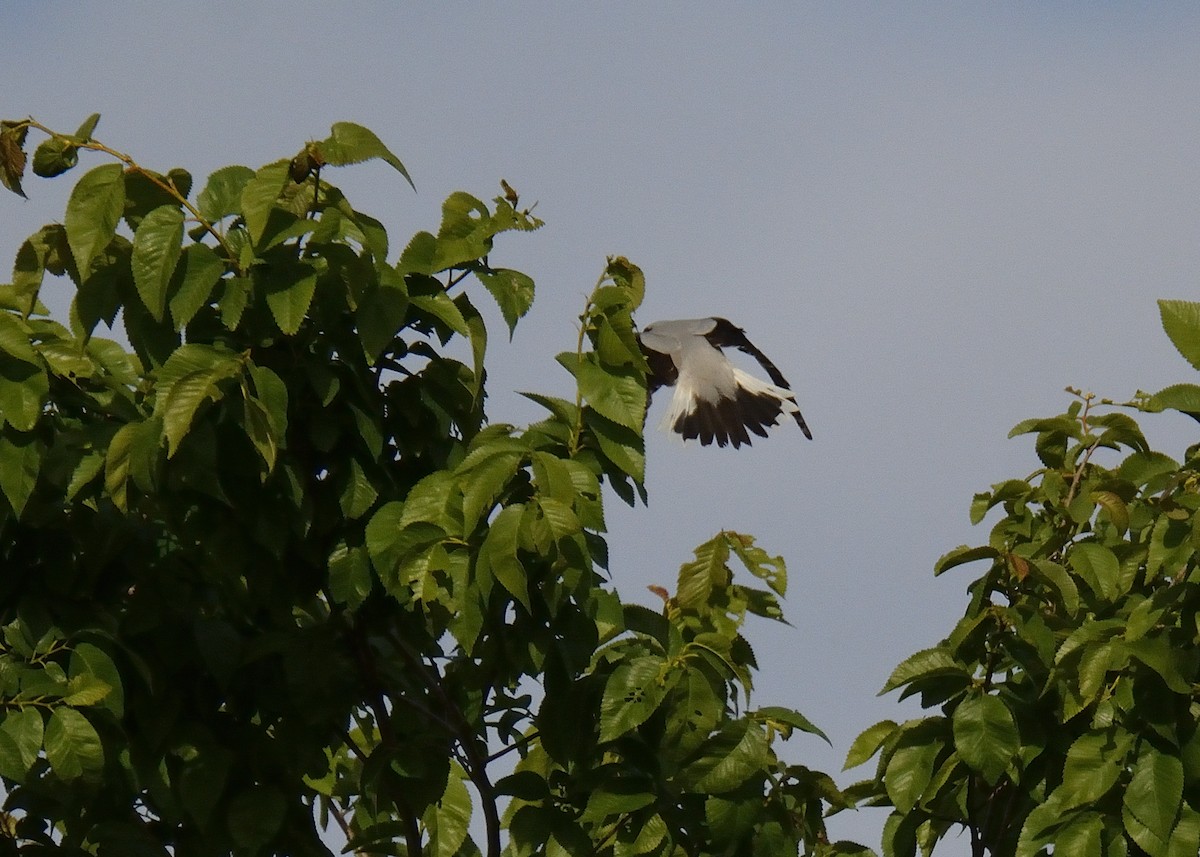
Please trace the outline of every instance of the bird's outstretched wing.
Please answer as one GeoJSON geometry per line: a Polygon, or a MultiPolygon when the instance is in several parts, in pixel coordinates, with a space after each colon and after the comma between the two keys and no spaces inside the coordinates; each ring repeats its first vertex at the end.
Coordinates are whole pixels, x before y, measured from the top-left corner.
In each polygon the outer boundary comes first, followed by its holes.
{"type": "MultiPolygon", "coordinates": [[[[715,347],[734,347],[754,358],[766,372],[774,384],[790,391],[791,386],[777,367],[748,339],[743,330],[725,318],[713,318],[714,326],[705,336],[708,342],[715,347]]],[[[799,411],[795,410],[792,415],[806,437],[811,440],[812,436],[811,432],[799,411]]]]}

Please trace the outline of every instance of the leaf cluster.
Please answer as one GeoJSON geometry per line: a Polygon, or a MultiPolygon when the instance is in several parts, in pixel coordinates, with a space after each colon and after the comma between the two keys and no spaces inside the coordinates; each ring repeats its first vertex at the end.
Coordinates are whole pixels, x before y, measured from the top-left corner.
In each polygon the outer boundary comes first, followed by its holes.
{"type": "Polygon", "coordinates": [[[288,160],[217,169],[193,196],[193,176],[179,168],[156,172],[93,138],[97,116],[70,136],[28,119],[0,125],[0,178],[21,194],[28,132],[45,134],[32,159],[34,173],[50,178],[75,168],[84,150],[108,159],[79,177],[61,223],[47,224],[19,248],[11,283],[0,287],[0,557],[9,572],[0,583],[0,773],[6,792],[0,846],[8,850],[170,855],[328,853],[324,832],[336,826],[356,853],[438,854],[702,855],[833,849],[824,839],[823,808],[845,803],[827,776],[777,760],[774,739],[816,728],[793,710],[747,708],[754,656],[739,629],[748,614],[780,619],[785,568],[746,537],[724,532],[696,553],[662,615],[622,604],[602,576],[607,563],[602,485],[632,504],[644,496],[645,368],[632,323],[646,283],[628,259],[610,258],[581,316],[576,348],[558,358],[575,380],[574,396],[527,393],[548,415],[528,428],[485,419],[487,327],[476,303],[480,289],[496,302],[510,334],[535,297],[531,277],[491,263],[496,237],[541,226],[508,185],[490,204],[461,191],[446,199],[437,231],[418,232],[395,256],[382,222],[356,208],[326,177],[332,168],[378,158],[412,182],[403,165],[370,130],[344,122],[288,160]],[[65,278],[75,288],[68,326],[50,319],[38,297],[48,278],[65,278]],[[736,556],[766,589],[732,583],[729,557],[736,556]],[[520,758],[516,774],[494,784],[495,764],[520,758]],[[484,841],[468,834],[474,806],[483,814],[484,841]],[[131,348],[96,334],[122,330],[131,348]]]}
{"type": "MultiPolygon", "coordinates": [[[[986,571],[969,585],[970,603],[963,617],[940,644],[910,656],[898,666],[882,690],[918,696],[924,707],[939,712],[904,723],[880,722],[860,735],[849,752],[847,768],[877,757],[875,777],[848,790],[860,801],[893,807],[882,839],[886,855],[928,854],[951,829],[965,828],[978,855],[1184,855],[1200,850],[1200,511],[1200,447],[1191,447],[1181,463],[1150,448],[1133,417],[1075,389],[1076,399],[1062,416],[1022,421],[1012,435],[1032,435],[1041,466],[1029,478],[1004,481],[973,498],[972,522],[1000,510],[986,545],[953,549],[936,563],[937,574],[967,563],[985,563],[986,571]]],[[[1162,301],[1164,327],[1185,358],[1200,366],[1200,304],[1162,301]]],[[[1190,409],[1200,387],[1178,384],[1152,396],[1140,394],[1130,406],[1149,412],[1190,409]]]]}

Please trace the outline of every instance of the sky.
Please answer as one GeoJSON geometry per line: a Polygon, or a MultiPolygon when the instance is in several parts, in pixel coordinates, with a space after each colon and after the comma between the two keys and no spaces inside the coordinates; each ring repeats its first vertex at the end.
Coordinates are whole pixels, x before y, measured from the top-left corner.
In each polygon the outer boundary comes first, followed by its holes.
{"type": "MultiPolygon", "coordinates": [[[[516,390],[571,395],[571,380],[552,357],[574,347],[577,316],[608,255],[625,255],[645,271],[649,288],[638,321],[723,315],[741,326],[792,382],[815,439],[807,442],[790,422],[747,450],[686,447],[654,432],[647,441],[649,506],[627,509],[613,496],[607,506],[613,581],[626,599],[654,605],[646,585],[669,584],[693,547],[723,528],[747,532],[789,563],[788,627],[762,622],[747,631],[762,665],[754,703],[795,706],[827,731],[833,748],[810,736],[793,737],[788,756],[851,783],[870,771],[838,772],[853,736],[880,719],[917,717],[920,708],[875,695],[900,659],[943,638],[965,608],[971,566],[932,578],[933,561],[956,544],[986,542],[987,525],[971,528],[966,511],[973,493],[1038,468],[1030,439],[1006,439],[1018,420],[1063,412],[1068,384],[1117,399],[1194,378],[1161,331],[1155,298],[1196,299],[1200,259],[1200,109],[1200,6],[1188,3],[529,3],[250,2],[57,4],[4,0],[1,114],[71,131],[92,111],[103,115],[96,137],[159,170],[184,165],[198,178],[230,162],[255,166],[289,155],[342,119],[371,127],[407,165],[417,192],[381,162],[329,176],[357,206],[384,221],[397,251],[417,229],[436,229],[442,200],[456,189],[490,200],[504,177],[548,224],[537,233],[502,237],[491,261],[532,275],[538,300],[510,343],[495,334],[490,357],[490,418],[520,424],[541,416],[516,390]]],[[[9,195],[0,202],[0,254],[11,258],[26,235],[61,215],[75,172],[56,180],[27,179],[28,202],[9,195]]],[[[1177,457],[1195,438],[1194,422],[1164,414],[1142,420],[1153,445],[1177,457]]],[[[877,847],[883,814],[869,810],[831,819],[832,834],[877,847]]],[[[937,854],[968,853],[965,837],[937,854]]],[[[43,296],[65,308],[68,294],[43,296]]]]}

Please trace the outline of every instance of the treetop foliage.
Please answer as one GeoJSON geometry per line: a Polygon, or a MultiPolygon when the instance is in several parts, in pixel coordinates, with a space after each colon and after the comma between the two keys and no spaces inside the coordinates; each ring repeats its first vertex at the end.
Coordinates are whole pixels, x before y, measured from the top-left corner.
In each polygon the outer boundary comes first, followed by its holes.
{"type": "MultiPolygon", "coordinates": [[[[970,563],[985,563],[986,571],[969,585],[970,601],[964,615],[940,644],[904,659],[884,685],[936,712],[904,723],[882,722],[862,732],[848,752],[848,769],[877,757],[875,776],[847,790],[855,800],[893,808],[882,837],[884,855],[929,854],[948,832],[966,828],[975,855],[1097,857],[1195,855],[1200,849],[1200,459],[1200,445],[1188,448],[1181,462],[1151,448],[1130,411],[1179,410],[1200,420],[1200,386],[1185,382],[1120,406],[1079,391],[1065,414],[1018,423],[1011,435],[1032,436],[1040,467],[1026,478],[1006,480],[975,496],[969,511],[974,524],[999,509],[987,544],[953,549],[937,561],[938,575],[970,563]]],[[[1159,301],[1164,328],[1184,358],[1200,369],[1200,302],[1159,301]]]]}
{"type": "Polygon", "coordinates": [[[526,393],[547,415],[527,428],[488,422],[485,413],[488,330],[476,305],[481,289],[497,303],[510,335],[535,298],[531,277],[492,263],[497,238],[541,226],[510,186],[488,203],[461,191],[447,198],[438,230],[418,232],[396,254],[382,222],[355,207],[327,178],[334,167],[381,159],[412,184],[404,164],[367,128],[344,122],[288,160],[218,169],[199,186],[185,169],[152,170],[96,139],[97,115],[66,135],[30,119],[0,122],[0,182],[23,196],[33,134],[32,173],[49,179],[78,167],[81,153],[101,159],[77,180],[62,221],[41,227],[18,248],[11,283],[0,287],[0,700],[0,846],[5,852],[145,855],[328,854],[331,827],[357,852],[417,855],[658,855],[860,853],[858,845],[827,842],[823,813],[849,804],[828,776],[779,759],[776,744],[796,732],[821,733],[796,710],[750,705],[755,654],[741,631],[749,615],[781,620],[786,568],[747,536],[724,531],[697,549],[659,611],[622,603],[607,581],[603,485],[631,504],[644,499],[645,368],[632,321],[646,286],[640,270],[625,258],[609,258],[580,316],[577,341],[557,359],[574,379],[574,394],[526,393]],[[50,318],[40,292],[63,277],[75,291],[66,323],[50,318]],[[468,831],[474,810],[483,816],[480,843],[468,831]],[[99,334],[122,329],[130,347],[99,334]]]}

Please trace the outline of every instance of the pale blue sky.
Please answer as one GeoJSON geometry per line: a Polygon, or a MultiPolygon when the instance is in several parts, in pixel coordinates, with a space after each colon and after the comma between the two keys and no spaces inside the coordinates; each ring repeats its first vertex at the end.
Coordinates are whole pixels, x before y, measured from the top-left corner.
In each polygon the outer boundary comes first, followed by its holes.
{"type": "MultiPolygon", "coordinates": [[[[333,175],[357,206],[384,220],[398,249],[414,230],[436,226],[441,200],[456,188],[490,199],[506,177],[549,224],[539,233],[502,240],[494,259],[534,276],[539,300],[510,345],[494,337],[492,419],[521,422],[538,415],[512,389],[566,393],[570,380],[551,358],[573,345],[575,318],[608,253],[625,255],[644,268],[650,287],[641,320],[721,314],[741,325],[793,382],[816,439],[810,444],[790,425],[748,451],[684,448],[657,434],[648,439],[650,507],[629,511],[612,501],[609,518],[614,580],[626,597],[653,603],[644,585],[669,582],[693,546],[724,526],[750,532],[790,562],[792,628],[750,628],[763,668],[757,703],[795,705],[827,730],[835,745],[795,738],[794,758],[836,774],[853,735],[879,719],[912,716],[917,708],[874,695],[898,660],[944,636],[963,609],[969,568],[933,580],[932,561],[958,543],[986,541],[986,527],[971,529],[965,510],[974,491],[1037,467],[1029,441],[1004,439],[1017,420],[1062,411],[1067,383],[1119,398],[1191,377],[1159,329],[1154,298],[1197,296],[1200,238],[1200,6],[1188,3],[469,4],[262,2],[50,4],[7,0],[1,8],[4,118],[28,115],[66,131],[100,110],[99,138],[155,167],[186,166],[198,180],[225,163],[259,164],[291,153],[341,119],[371,126],[407,164],[418,193],[381,164],[333,175]]],[[[0,253],[11,258],[23,237],[61,212],[71,181],[29,178],[29,203],[9,196],[0,210],[0,253]]],[[[1149,436],[1173,455],[1195,439],[1194,423],[1165,415],[1145,420],[1149,436]]],[[[834,833],[877,846],[881,814],[833,820],[834,833]]]]}

